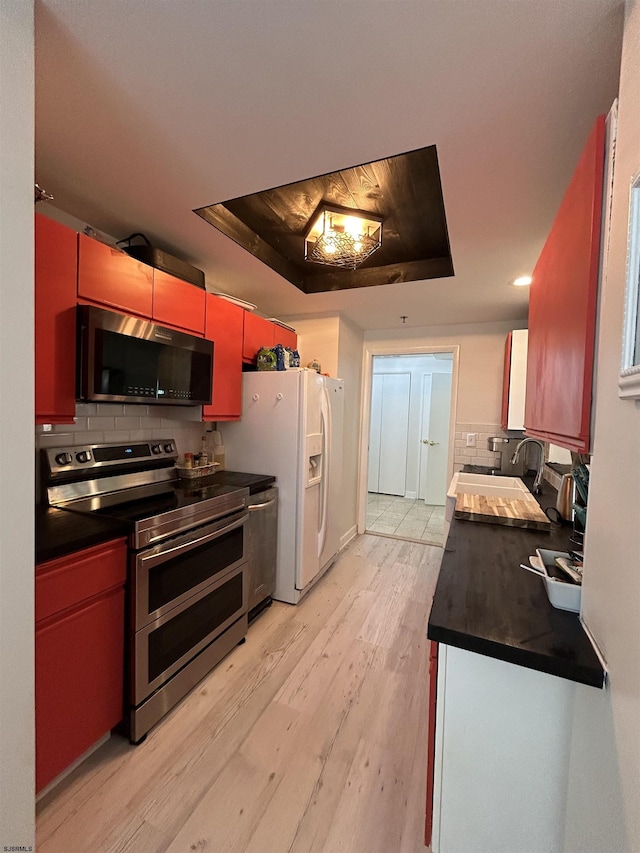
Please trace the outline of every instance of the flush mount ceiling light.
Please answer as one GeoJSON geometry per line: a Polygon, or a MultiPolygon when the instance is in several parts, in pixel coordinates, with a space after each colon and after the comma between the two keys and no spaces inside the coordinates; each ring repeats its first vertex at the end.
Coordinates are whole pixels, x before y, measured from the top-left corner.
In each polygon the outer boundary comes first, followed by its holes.
{"type": "Polygon", "coordinates": [[[436,147],[431,145],[420,149],[328,173],[197,208],[195,213],[303,292],[307,294],[449,277],[454,275],[436,147]],[[341,220],[340,216],[363,217],[366,225],[354,234],[355,222],[341,220]],[[316,221],[324,207],[331,213],[316,227],[316,221]]]}
{"type": "Polygon", "coordinates": [[[355,270],[382,245],[382,219],[375,215],[360,211],[328,204],[322,204],[313,216],[305,236],[305,261],[355,270]]]}
{"type": "Polygon", "coordinates": [[[528,286],[531,284],[532,280],[531,276],[521,276],[511,281],[511,285],[520,287],[524,286],[528,286]]]}

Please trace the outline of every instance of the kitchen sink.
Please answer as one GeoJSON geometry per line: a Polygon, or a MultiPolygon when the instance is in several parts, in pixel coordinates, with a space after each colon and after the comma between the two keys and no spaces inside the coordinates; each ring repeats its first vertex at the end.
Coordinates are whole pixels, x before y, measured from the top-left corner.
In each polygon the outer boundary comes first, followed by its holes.
{"type": "Polygon", "coordinates": [[[447,492],[445,516],[447,521],[452,521],[456,502],[456,496],[461,493],[526,500],[530,500],[537,504],[536,499],[521,479],[516,477],[458,472],[453,476],[447,492]]]}

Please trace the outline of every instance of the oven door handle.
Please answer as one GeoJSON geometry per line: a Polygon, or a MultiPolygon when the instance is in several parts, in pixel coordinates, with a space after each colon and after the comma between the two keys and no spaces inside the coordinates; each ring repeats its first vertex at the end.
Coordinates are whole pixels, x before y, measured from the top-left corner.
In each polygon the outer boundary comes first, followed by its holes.
{"type": "Polygon", "coordinates": [[[186,553],[202,545],[212,541],[233,530],[245,524],[249,516],[247,511],[243,515],[221,528],[213,532],[171,548],[166,549],[152,555],[145,556],[139,554],[138,559],[139,565],[147,568],[151,568],[156,565],[166,561],[167,557],[172,556],[176,556],[181,553],[186,553]]]}

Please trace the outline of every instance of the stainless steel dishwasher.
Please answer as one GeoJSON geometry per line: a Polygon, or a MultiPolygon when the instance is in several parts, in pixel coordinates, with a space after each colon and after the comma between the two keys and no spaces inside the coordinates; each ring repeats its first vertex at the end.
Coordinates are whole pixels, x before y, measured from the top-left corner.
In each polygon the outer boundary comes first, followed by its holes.
{"type": "Polygon", "coordinates": [[[271,596],[275,588],[277,557],[278,489],[274,486],[252,495],[248,499],[249,519],[246,526],[248,545],[248,557],[247,578],[249,618],[250,621],[272,602],[271,596]]]}

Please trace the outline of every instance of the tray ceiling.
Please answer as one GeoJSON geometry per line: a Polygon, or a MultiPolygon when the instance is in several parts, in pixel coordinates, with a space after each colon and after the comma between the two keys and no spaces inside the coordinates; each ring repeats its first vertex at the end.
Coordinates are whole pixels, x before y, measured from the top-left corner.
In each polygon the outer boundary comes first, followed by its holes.
{"type": "Polygon", "coordinates": [[[436,146],[432,145],[409,152],[199,208],[195,212],[306,294],[452,276],[453,272],[436,146]],[[383,245],[356,270],[330,268],[304,259],[304,235],[315,212],[322,202],[378,215],[383,219],[383,245]]]}

